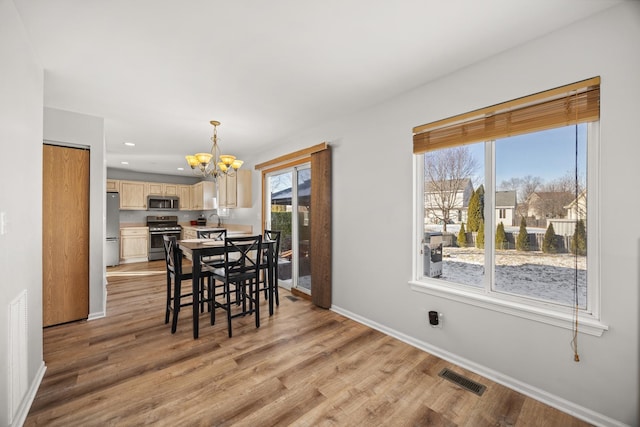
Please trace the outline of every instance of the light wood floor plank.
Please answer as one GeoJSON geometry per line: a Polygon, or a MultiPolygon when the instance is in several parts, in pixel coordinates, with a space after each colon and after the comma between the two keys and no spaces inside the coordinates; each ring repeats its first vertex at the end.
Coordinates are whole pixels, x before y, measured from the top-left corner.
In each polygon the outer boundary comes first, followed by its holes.
{"type": "Polygon", "coordinates": [[[256,330],[253,316],[233,319],[233,339],[227,336],[226,318],[221,311],[211,326],[208,312],[200,315],[200,339],[192,340],[191,308],[181,310],[177,333],[172,335],[164,320],[165,277],[163,261],[109,267],[107,317],[51,327],[44,330],[44,354],[47,370],[24,426],[133,426],[141,425],[174,426],[259,426],[284,425],[307,426],[584,426],[588,424],[383,334],[328,310],[316,308],[308,301],[281,290],[280,305],[273,316],[269,317],[266,301],[261,304],[261,327],[256,330]],[[481,397],[437,376],[444,366],[481,383],[488,388],[481,397]]]}

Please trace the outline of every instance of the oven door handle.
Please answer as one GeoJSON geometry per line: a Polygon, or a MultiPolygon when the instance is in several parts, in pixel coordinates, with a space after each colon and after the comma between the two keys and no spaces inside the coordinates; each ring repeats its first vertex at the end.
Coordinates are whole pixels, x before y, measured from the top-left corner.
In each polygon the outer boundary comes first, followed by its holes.
{"type": "Polygon", "coordinates": [[[149,231],[150,235],[169,235],[180,234],[180,231],[149,231]]]}

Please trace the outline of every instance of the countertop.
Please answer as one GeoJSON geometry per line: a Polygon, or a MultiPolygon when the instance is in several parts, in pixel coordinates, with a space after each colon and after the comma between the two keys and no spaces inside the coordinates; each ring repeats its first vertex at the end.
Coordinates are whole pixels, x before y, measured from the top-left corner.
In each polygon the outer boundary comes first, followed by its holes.
{"type": "MultiPolygon", "coordinates": [[[[216,230],[225,229],[229,231],[237,232],[252,233],[253,228],[251,225],[235,224],[222,224],[221,228],[216,225],[191,225],[187,222],[185,223],[178,223],[183,229],[188,228],[196,230],[210,230],[214,231],[216,230]]],[[[142,227],[144,228],[148,226],[143,223],[120,223],[120,228],[135,228],[142,227]]]]}
{"type": "Polygon", "coordinates": [[[203,225],[190,225],[190,223],[178,223],[184,228],[182,229],[189,228],[196,230],[210,230],[214,231],[216,230],[225,229],[229,231],[233,231],[251,233],[253,228],[251,225],[233,224],[223,224],[219,227],[213,224],[203,225]]]}

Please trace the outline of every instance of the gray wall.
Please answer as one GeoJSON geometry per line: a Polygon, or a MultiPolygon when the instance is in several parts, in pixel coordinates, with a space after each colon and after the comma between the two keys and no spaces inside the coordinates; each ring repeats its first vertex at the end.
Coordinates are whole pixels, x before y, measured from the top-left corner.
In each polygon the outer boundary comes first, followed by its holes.
{"type": "Polygon", "coordinates": [[[7,225],[4,234],[0,234],[0,271],[2,275],[0,282],[0,367],[0,426],[6,426],[10,424],[9,396],[10,372],[9,365],[10,355],[9,348],[8,305],[25,290],[27,294],[27,333],[26,340],[28,355],[26,362],[27,377],[22,401],[23,405],[14,421],[15,426],[26,417],[30,395],[34,395],[44,371],[42,333],[42,167],[43,71],[32,52],[21,22],[12,1],[0,0],[0,151],[0,211],[4,216],[7,225]]]}
{"type": "Polygon", "coordinates": [[[188,177],[173,175],[155,174],[132,171],[124,169],[112,168],[107,168],[107,178],[110,179],[125,180],[170,183],[186,185],[194,184],[202,180],[197,177],[188,177]]]}
{"type": "MultiPolygon", "coordinates": [[[[261,155],[246,160],[256,164],[295,150],[325,141],[333,145],[333,308],[513,387],[600,424],[639,424],[639,272],[640,222],[635,219],[640,207],[636,186],[640,181],[638,130],[640,83],[640,2],[630,2],[452,74],[368,110],[292,136],[261,155]],[[413,291],[407,285],[412,276],[413,184],[412,127],[599,75],[602,79],[599,222],[599,239],[602,321],[611,328],[600,337],[579,334],[580,363],[574,363],[569,330],[413,291]],[[426,311],[437,310],[446,314],[444,328],[432,329],[426,323],[426,311]],[[621,220],[619,206],[632,215],[621,220]],[[383,226],[385,235],[373,231],[383,226]]],[[[253,222],[259,226],[259,198],[254,204],[253,222]]],[[[254,174],[254,190],[260,188],[260,174],[254,174]]]]}

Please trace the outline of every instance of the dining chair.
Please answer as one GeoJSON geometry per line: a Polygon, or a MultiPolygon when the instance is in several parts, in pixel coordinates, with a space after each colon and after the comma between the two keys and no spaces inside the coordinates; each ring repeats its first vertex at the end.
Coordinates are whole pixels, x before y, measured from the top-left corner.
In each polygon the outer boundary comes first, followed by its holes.
{"type": "MultiPolygon", "coordinates": [[[[227,235],[227,229],[219,229],[217,230],[197,230],[197,238],[202,239],[207,239],[217,241],[224,241],[227,235]]],[[[201,261],[215,268],[221,267],[224,262],[224,257],[221,255],[215,255],[211,256],[204,257],[201,261]]]]}
{"type": "MultiPolygon", "coordinates": [[[[176,332],[179,313],[182,307],[191,306],[193,302],[193,295],[191,291],[191,285],[186,288],[190,291],[182,292],[182,282],[186,281],[190,282],[193,278],[191,266],[183,267],[182,262],[182,254],[177,248],[177,239],[175,236],[165,235],[163,242],[165,251],[167,280],[166,295],[165,325],[169,322],[170,316],[172,321],[171,328],[171,334],[176,332]]],[[[199,287],[201,306],[201,311],[204,311],[204,303],[209,304],[209,310],[213,311],[211,303],[213,293],[211,287],[211,272],[202,271],[199,287]],[[207,278],[208,284],[208,298],[204,299],[204,278],[207,278]]]]}
{"type": "Polygon", "coordinates": [[[232,338],[232,318],[254,313],[256,328],[260,327],[259,304],[259,293],[258,289],[260,268],[262,255],[261,248],[262,236],[257,236],[231,237],[225,238],[224,266],[216,268],[203,264],[203,270],[209,271],[212,275],[212,279],[223,283],[223,301],[216,300],[214,291],[212,302],[211,322],[215,325],[215,311],[217,307],[226,311],[228,327],[228,336],[232,338]]]}
{"type": "Polygon", "coordinates": [[[260,282],[261,286],[259,290],[264,291],[265,295],[265,299],[269,297],[269,282],[268,284],[269,274],[273,278],[274,282],[272,285],[274,290],[275,303],[279,307],[278,278],[278,261],[281,235],[281,231],[271,230],[264,229],[263,241],[275,241],[275,244],[265,248],[262,251],[262,258],[260,267],[261,273],[260,282]],[[271,249],[272,261],[271,265],[268,262],[268,252],[271,249]]]}

